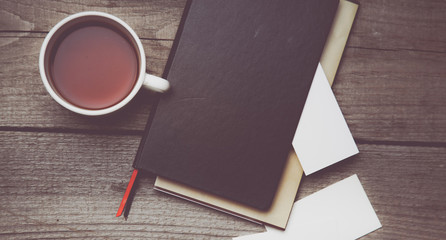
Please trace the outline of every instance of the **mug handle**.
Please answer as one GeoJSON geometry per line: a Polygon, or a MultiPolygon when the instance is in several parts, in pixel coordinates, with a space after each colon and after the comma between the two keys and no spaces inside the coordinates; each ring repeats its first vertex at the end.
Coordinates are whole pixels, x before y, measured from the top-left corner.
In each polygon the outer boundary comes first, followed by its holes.
{"type": "Polygon", "coordinates": [[[167,91],[170,87],[170,85],[168,81],[160,77],[159,77],[146,73],[145,76],[145,78],[143,82],[143,86],[148,89],[153,91],[163,93],[167,91]]]}

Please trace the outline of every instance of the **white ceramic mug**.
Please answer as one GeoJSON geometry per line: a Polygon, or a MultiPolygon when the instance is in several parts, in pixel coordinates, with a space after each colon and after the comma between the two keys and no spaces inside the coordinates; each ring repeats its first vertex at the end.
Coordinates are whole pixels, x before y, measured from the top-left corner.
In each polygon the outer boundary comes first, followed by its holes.
{"type": "Polygon", "coordinates": [[[69,16],[58,23],[52,28],[44,40],[41,48],[39,60],[39,67],[41,78],[46,89],[54,100],[64,107],[72,111],[80,114],[94,116],[107,114],[115,111],[121,108],[129,102],[143,86],[151,90],[158,92],[166,92],[169,88],[169,82],[162,78],[152,75],[146,73],[146,60],[144,50],[141,42],[137,35],[130,27],[130,26],[120,19],[112,15],[106,13],[90,11],[88,12],[82,12],[69,16]],[[77,24],[87,23],[92,21],[101,22],[115,27],[128,38],[132,41],[132,44],[136,51],[138,57],[139,69],[136,81],[129,94],[124,97],[121,101],[111,106],[101,109],[89,109],[77,106],[71,103],[64,98],[53,85],[49,76],[49,60],[52,49],[64,32],[77,24]]]}

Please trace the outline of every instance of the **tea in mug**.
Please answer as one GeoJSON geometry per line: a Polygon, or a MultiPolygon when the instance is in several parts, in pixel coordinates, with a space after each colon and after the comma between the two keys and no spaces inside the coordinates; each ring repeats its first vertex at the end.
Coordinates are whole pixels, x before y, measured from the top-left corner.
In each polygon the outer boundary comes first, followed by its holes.
{"type": "Polygon", "coordinates": [[[118,103],[126,97],[132,90],[137,80],[139,71],[139,65],[138,54],[134,45],[122,32],[110,25],[103,23],[93,23],[84,23],[70,28],[61,36],[52,49],[49,61],[49,70],[50,80],[57,93],[68,102],[81,108],[94,110],[107,108],[118,103]]]}

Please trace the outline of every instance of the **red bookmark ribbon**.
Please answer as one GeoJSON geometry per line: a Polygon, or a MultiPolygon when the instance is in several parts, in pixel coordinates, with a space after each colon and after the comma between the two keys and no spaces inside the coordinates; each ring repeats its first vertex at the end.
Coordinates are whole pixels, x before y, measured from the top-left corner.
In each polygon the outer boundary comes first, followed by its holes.
{"type": "Polygon", "coordinates": [[[130,193],[136,178],[138,171],[137,169],[134,169],[130,180],[129,182],[126,190],[120,205],[117,213],[116,216],[117,217],[121,216],[126,204],[130,193]]]}

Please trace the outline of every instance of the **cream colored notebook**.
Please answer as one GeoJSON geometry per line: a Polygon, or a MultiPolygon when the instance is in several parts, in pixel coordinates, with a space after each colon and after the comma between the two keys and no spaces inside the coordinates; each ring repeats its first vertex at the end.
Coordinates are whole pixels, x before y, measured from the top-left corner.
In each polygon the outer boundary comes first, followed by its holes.
{"type": "MultiPolygon", "coordinates": [[[[155,189],[164,192],[231,214],[254,222],[266,224],[283,229],[286,227],[288,220],[300,182],[303,174],[303,170],[293,149],[289,155],[284,171],[283,175],[280,181],[277,192],[270,209],[266,211],[262,211],[212,194],[199,190],[190,187],[158,176],[155,183],[155,189]]],[[[344,50],[346,42],[358,8],[357,4],[344,0],[340,0],[336,15],[330,32],[320,61],[329,82],[332,84],[344,50]]]]}

